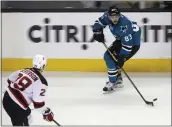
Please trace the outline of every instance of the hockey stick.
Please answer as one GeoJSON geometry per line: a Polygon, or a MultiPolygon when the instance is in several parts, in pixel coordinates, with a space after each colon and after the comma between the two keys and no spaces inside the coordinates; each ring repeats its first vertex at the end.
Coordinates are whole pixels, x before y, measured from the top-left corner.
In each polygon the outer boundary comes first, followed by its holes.
{"type": "Polygon", "coordinates": [[[53,119],[53,121],[56,125],[61,126],[58,122],[55,122],[57,121],[53,119]]]}
{"type": "MultiPolygon", "coordinates": [[[[150,102],[146,100],[145,99],[138,89],[134,83],[130,78],[123,68],[121,68],[121,69],[129,80],[139,94],[146,104],[153,106],[154,106],[154,105],[153,101],[155,101],[157,100],[157,98],[153,99],[154,100],[151,102],[150,102]]],[[[115,57],[111,52],[105,43],[106,42],[102,42],[109,53],[115,62],[119,62],[118,61],[115,57]]]]}
{"type": "MultiPolygon", "coordinates": [[[[57,121],[53,119],[53,121],[56,125],[61,126],[57,121]]],[[[29,108],[32,110],[34,110],[34,108],[29,108]]]]}

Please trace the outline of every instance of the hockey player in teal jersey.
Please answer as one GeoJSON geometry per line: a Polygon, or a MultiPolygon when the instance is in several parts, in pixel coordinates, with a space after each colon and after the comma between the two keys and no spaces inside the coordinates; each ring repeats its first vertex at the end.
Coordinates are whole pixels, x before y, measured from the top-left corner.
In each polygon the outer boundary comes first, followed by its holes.
{"type": "Polygon", "coordinates": [[[129,20],[127,17],[121,14],[119,9],[115,6],[112,6],[101,17],[96,20],[93,26],[93,31],[94,35],[93,36],[96,41],[104,43],[104,38],[103,29],[108,25],[110,30],[113,35],[114,35],[116,39],[109,48],[112,53],[114,54],[118,61],[119,62],[115,62],[108,52],[107,50],[104,55],[104,59],[106,63],[109,81],[108,81],[103,89],[103,91],[109,91],[114,89],[123,87],[123,82],[121,72],[119,71],[121,67],[123,67],[125,61],[126,61],[136,54],[140,47],[141,35],[141,30],[137,23],[129,20]]]}

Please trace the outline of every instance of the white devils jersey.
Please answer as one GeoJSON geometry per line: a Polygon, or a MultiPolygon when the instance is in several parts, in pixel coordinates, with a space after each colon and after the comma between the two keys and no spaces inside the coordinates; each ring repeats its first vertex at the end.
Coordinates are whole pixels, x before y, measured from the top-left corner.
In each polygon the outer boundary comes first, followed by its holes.
{"type": "Polygon", "coordinates": [[[7,91],[12,99],[22,108],[25,110],[27,109],[29,105],[33,102],[35,108],[40,108],[44,106],[45,104],[45,96],[46,90],[48,85],[46,80],[39,71],[33,68],[29,68],[29,69],[18,70],[18,71],[12,73],[9,77],[7,81],[9,85],[7,89],[7,91]]]}

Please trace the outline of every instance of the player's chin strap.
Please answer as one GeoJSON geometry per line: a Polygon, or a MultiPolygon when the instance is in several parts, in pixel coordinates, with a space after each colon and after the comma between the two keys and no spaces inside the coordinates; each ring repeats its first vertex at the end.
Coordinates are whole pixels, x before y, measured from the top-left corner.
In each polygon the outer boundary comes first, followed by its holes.
{"type": "MultiPolygon", "coordinates": [[[[130,78],[123,68],[120,68],[120,70],[122,70],[131,83],[139,94],[146,104],[153,106],[154,106],[154,103],[152,102],[150,102],[146,100],[145,99],[138,89],[134,83],[130,78]]],[[[115,62],[118,62],[117,58],[114,56],[105,43],[106,42],[102,42],[109,53],[115,62]]],[[[154,99],[152,100],[155,101],[158,99],[156,98],[154,99]]],[[[118,66],[118,68],[119,68],[119,67],[118,66]]]]}

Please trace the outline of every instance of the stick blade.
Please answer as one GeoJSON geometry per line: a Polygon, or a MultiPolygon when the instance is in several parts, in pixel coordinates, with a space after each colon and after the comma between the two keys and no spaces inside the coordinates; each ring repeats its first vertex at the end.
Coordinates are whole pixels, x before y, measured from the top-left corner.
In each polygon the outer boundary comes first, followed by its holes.
{"type": "Polygon", "coordinates": [[[156,98],[154,99],[153,100],[153,101],[157,101],[157,98],[156,98]]]}
{"type": "Polygon", "coordinates": [[[152,106],[154,106],[154,104],[155,103],[151,102],[146,101],[146,104],[152,106]]]}

